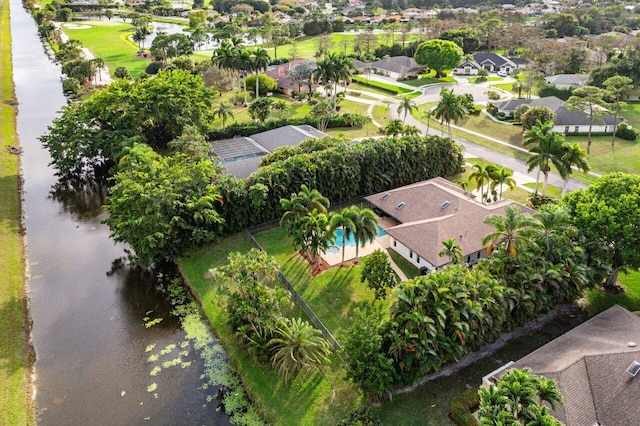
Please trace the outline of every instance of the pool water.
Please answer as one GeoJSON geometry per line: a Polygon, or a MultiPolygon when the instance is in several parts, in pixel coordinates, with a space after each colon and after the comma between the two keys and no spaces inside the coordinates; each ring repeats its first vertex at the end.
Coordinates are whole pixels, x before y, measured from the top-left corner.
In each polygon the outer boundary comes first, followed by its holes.
{"type": "MultiPolygon", "coordinates": [[[[332,247],[325,252],[328,254],[335,254],[339,253],[342,247],[344,238],[342,229],[338,229],[334,231],[336,237],[334,245],[336,247],[332,247]]],[[[355,247],[356,245],[353,234],[351,234],[345,241],[345,246],[355,247]]],[[[376,238],[383,236],[387,234],[384,229],[378,226],[378,230],[376,238]]]]}

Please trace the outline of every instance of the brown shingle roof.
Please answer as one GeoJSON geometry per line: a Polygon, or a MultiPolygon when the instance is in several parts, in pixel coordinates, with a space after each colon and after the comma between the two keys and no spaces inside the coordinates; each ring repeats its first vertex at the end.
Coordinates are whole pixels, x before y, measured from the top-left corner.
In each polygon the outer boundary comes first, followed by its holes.
{"type": "Polygon", "coordinates": [[[437,267],[448,263],[446,257],[439,257],[438,253],[442,248],[442,241],[452,238],[456,239],[465,256],[482,249],[481,239],[495,228],[484,224],[484,217],[494,214],[504,214],[505,207],[511,205],[519,206],[523,211],[531,212],[531,210],[511,200],[504,200],[491,204],[483,204],[474,200],[472,195],[442,178],[436,178],[365,197],[372,205],[401,223],[386,230],[388,234],[437,267]],[[399,203],[405,203],[402,207],[398,208],[399,203]]]}

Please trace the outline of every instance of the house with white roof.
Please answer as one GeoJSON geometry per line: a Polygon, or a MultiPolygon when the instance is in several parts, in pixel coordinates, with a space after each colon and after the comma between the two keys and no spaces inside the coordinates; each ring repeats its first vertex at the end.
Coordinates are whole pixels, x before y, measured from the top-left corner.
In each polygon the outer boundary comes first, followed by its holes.
{"type": "Polygon", "coordinates": [[[500,72],[498,71],[509,73],[516,69],[524,69],[528,65],[529,61],[522,58],[508,57],[494,53],[475,53],[472,57],[472,59],[464,60],[458,67],[453,70],[453,74],[464,75],[478,75],[479,70],[484,69],[490,72],[500,72]]]}

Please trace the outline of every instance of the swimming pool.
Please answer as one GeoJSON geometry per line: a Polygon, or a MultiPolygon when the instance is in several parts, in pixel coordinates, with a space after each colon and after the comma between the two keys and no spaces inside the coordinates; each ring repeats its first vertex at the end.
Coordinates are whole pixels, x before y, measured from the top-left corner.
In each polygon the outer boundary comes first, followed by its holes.
{"type": "MultiPolygon", "coordinates": [[[[343,243],[343,229],[338,229],[334,231],[336,237],[335,242],[335,247],[330,248],[325,252],[328,254],[335,254],[339,253],[343,243]]],[[[345,241],[345,246],[355,247],[356,245],[353,234],[351,234],[345,241]]],[[[383,236],[387,234],[385,230],[378,225],[378,230],[376,238],[383,236]]]]}

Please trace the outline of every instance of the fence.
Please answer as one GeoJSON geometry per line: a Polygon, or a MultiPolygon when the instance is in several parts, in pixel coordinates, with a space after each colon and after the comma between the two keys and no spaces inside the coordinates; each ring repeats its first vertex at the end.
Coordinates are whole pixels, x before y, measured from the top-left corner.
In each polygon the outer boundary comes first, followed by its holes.
{"type": "MultiPolygon", "coordinates": [[[[315,314],[300,294],[295,289],[291,283],[280,270],[278,273],[278,278],[283,287],[287,289],[291,293],[293,301],[301,310],[305,312],[316,328],[320,330],[326,340],[332,345],[334,350],[342,360],[342,358],[340,354],[341,346],[323,323],[315,314]]],[[[249,230],[250,229],[246,229],[245,234],[250,243],[256,248],[262,251],[265,251],[259,243],[255,239],[249,230]]]]}

